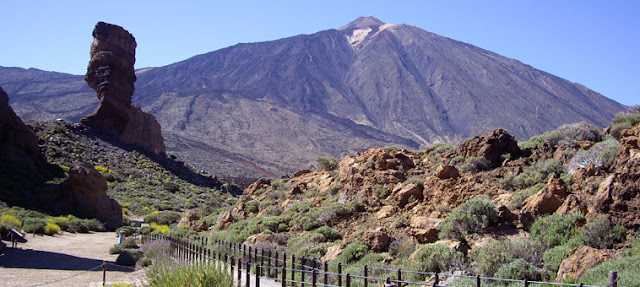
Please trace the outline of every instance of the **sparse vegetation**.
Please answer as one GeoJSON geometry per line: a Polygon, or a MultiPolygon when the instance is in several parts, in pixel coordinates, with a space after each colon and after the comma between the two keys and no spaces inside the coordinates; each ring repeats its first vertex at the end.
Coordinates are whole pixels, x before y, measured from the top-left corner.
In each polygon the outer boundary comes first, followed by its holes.
{"type": "Polygon", "coordinates": [[[451,212],[440,225],[441,230],[440,235],[441,238],[448,238],[462,240],[465,238],[465,233],[481,233],[486,231],[488,227],[495,223],[497,219],[497,212],[489,197],[483,196],[477,196],[470,199],[460,206],[452,210],[451,212]]]}

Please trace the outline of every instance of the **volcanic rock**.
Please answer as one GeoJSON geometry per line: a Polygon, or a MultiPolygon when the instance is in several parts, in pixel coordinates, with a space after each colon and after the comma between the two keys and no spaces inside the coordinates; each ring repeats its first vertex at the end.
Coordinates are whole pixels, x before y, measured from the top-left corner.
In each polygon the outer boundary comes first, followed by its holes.
{"type": "Polygon", "coordinates": [[[95,218],[103,222],[108,229],[112,229],[122,225],[122,209],[118,202],[107,195],[107,191],[108,187],[106,179],[92,166],[87,164],[76,164],[69,169],[69,181],[73,195],[74,206],[80,216],[91,218],[95,218]]]}
{"type": "Polygon", "coordinates": [[[600,185],[591,205],[590,212],[608,214],[613,222],[623,226],[628,229],[635,229],[640,227],[640,218],[636,215],[640,213],[640,124],[636,124],[632,129],[623,130],[620,142],[621,145],[616,155],[616,159],[610,169],[614,171],[600,185]]]}
{"type": "Polygon", "coordinates": [[[125,143],[136,145],[156,154],[166,155],[166,150],[159,125],[153,115],[144,112],[138,107],[130,103],[134,92],[134,83],[137,79],[134,71],[136,40],[130,33],[121,27],[103,22],[98,22],[93,32],[94,39],[91,45],[91,58],[85,79],[89,86],[97,91],[97,96],[100,101],[99,105],[92,114],[82,119],[82,123],[100,130],[106,134],[125,143]]]}
{"type": "Polygon", "coordinates": [[[471,157],[483,157],[490,161],[493,167],[501,166],[502,161],[501,155],[508,153],[512,157],[516,157],[520,156],[522,152],[518,146],[514,137],[502,129],[496,129],[482,136],[477,136],[464,142],[459,148],[460,151],[466,158],[471,157]]]}
{"type": "Polygon", "coordinates": [[[439,178],[442,179],[446,179],[455,178],[453,179],[460,177],[459,171],[458,170],[455,166],[445,165],[439,165],[436,169],[435,173],[434,175],[439,178]]]}
{"type": "Polygon", "coordinates": [[[553,213],[562,205],[567,195],[567,187],[565,183],[562,179],[552,176],[547,183],[539,192],[528,198],[525,201],[520,215],[521,221],[525,226],[528,226],[536,216],[553,213]]]}
{"type": "Polygon", "coordinates": [[[557,274],[556,282],[565,282],[565,280],[571,278],[575,280],[580,278],[585,271],[601,263],[602,262],[610,260],[611,256],[606,251],[600,250],[587,246],[581,246],[572,251],[567,258],[562,261],[559,267],[557,274]]]}
{"type": "Polygon", "coordinates": [[[393,198],[399,207],[403,207],[408,204],[410,199],[412,198],[415,200],[423,200],[423,187],[419,185],[410,183],[405,185],[399,185],[393,192],[393,198]]]}
{"type": "Polygon", "coordinates": [[[372,250],[376,252],[385,252],[388,250],[391,239],[385,230],[379,228],[374,229],[366,231],[363,235],[363,243],[368,246],[372,250]]]}
{"type": "Polygon", "coordinates": [[[26,170],[32,177],[38,173],[32,173],[27,171],[32,171],[46,162],[39,148],[36,136],[30,128],[25,125],[21,118],[16,115],[9,104],[8,96],[0,86],[0,158],[7,162],[8,166],[18,170],[26,170]]]}
{"type": "Polygon", "coordinates": [[[208,226],[206,222],[202,221],[203,222],[197,222],[200,218],[196,212],[191,211],[187,211],[182,215],[178,225],[179,228],[182,227],[199,232],[204,231],[208,229],[208,226]]]}
{"type": "Polygon", "coordinates": [[[234,219],[230,212],[228,211],[226,211],[222,216],[218,227],[218,231],[226,230],[229,226],[233,223],[234,219]]]}

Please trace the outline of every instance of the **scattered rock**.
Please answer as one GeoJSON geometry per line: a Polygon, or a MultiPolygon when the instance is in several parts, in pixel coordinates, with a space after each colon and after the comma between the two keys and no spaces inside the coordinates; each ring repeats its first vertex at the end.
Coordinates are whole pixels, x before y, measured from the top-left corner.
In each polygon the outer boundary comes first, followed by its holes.
{"type": "Polygon", "coordinates": [[[432,227],[428,228],[413,228],[410,230],[410,234],[421,244],[430,243],[436,242],[438,239],[439,229],[436,227],[432,227]]]}
{"type": "Polygon", "coordinates": [[[230,212],[229,211],[225,211],[220,219],[220,221],[219,225],[217,229],[219,231],[225,230],[233,223],[234,219],[230,212]]]}
{"type": "Polygon", "coordinates": [[[493,167],[501,166],[502,160],[501,156],[504,154],[509,153],[512,158],[520,156],[522,152],[518,146],[514,137],[502,129],[496,129],[482,136],[470,139],[463,143],[459,148],[460,151],[466,158],[471,157],[483,157],[490,161],[493,167]]]}
{"type": "Polygon", "coordinates": [[[510,211],[508,207],[504,205],[501,205],[496,208],[498,212],[498,222],[504,224],[512,225],[516,223],[518,219],[518,215],[517,215],[510,211]]]}
{"type": "Polygon", "coordinates": [[[200,219],[196,212],[192,211],[188,211],[184,213],[183,213],[178,225],[179,228],[182,227],[199,232],[208,230],[208,225],[206,222],[202,221],[203,222],[198,222],[200,219]]]}
{"type": "Polygon", "coordinates": [[[562,205],[567,195],[567,187],[563,180],[554,176],[552,176],[544,187],[537,193],[525,200],[520,215],[520,219],[524,226],[529,226],[533,221],[536,216],[553,213],[562,205]]]}
{"type": "Polygon", "coordinates": [[[363,242],[366,245],[372,250],[376,252],[384,252],[388,251],[389,245],[391,239],[385,230],[381,228],[377,228],[375,229],[366,231],[362,236],[363,242]]]}
{"type": "Polygon", "coordinates": [[[566,259],[561,262],[557,275],[556,282],[565,282],[566,279],[570,278],[575,279],[579,279],[583,274],[587,270],[603,262],[611,259],[610,254],[605,251],[596,249],[588,246],[581,246],[572,251],[566,259]]]}
{"type": "Polygon", "coordinates": [[[400,184],[393,190],[392,195],[394,200],[399,207],[403,207],[409,203],[410,198],[414,197],[415,201],[423,199],[423,187],[419,185],[410,183],[403,186],[400,184]]]}
{"type": "Polygon", "coordinates": [[[458,170],[455,166],[447,165],[439,165],[436,169],[435,173],[434,175],[439,178],[442,179],[448,179],[455,178],[453,179],[460,177],[459,171],[458,170]]]}
{"type": "Polygon", "coordinates": [[[394,206],[384,206],[380,208],[380,209],[376,214],[376,218],[380,220],[381,219],[388,218],[392,216],[397,212],[397,208],[394,206]]]}
{"type": "Polygon", "coordinates": [[[346,245],[340,244],[336,245],[335,245],[328,248],[325,254],[321,259],[321,261],[331,261],[337,258],[343,251],[346,245]]]}
{"type": "Polygon", "coordinates": [[[115,138],[125,143],[136,145],[154,153],[166,156],[166,150],[162,136],[160,126],[153,115],[144,112],[138,107],[131,104],[131,99],[134,93],[134,83],[137,79],[134,70],[136,42],[134,37],[127,31],[121,27],[103,22],[98,22],[93,31],[94,39],[91,45],[91,58],[85,79],[89,86],[97,91],[97,96],[100,101],[99,105],[91,115],[81,119],[81,123],[99,130],[111,137],[115,138]]]}

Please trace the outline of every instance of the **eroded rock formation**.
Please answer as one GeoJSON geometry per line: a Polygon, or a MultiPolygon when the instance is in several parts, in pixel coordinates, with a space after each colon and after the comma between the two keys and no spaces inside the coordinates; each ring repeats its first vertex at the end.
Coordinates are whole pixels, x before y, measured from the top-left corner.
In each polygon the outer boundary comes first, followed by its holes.
{"type": "Polygon", "coordinates": [[[512,157],[516,157],[521,155],[521,151],[517,144],[517,142],[514,137],[502,129],[496,129],[482,136],[478,136],[471,139],[462,144],[459,148],[461,152],[466,158],[471,157],[483,157],[490,161],[493,166],[499,166],[502,162],[502,155],[507,153],[512,157]]]}
{"type": "Polygon", "coordinates": [[[125,143],[137,145],[151,152],[159,154],[166,155],[166,150],[161,133],[161,128],[153,115],[144,112],[130,102],[133,95],[136,78],[134,67],[136,42],[134,37],[127,31],[121,27],[99,21],[93,32],[94,39],[91,45],[91,58],[85,79],[89,86],[97,91],[97,96],[100,101],[99,105],[92,114],[82,119],[82,123],[100,130],[106,134],[125,143]]]}

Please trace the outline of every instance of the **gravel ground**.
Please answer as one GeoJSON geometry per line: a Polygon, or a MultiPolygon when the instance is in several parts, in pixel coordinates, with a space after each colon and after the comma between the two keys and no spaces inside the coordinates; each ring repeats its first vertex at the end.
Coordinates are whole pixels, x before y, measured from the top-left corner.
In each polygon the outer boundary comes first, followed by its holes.
{"type": "MultiPolygon", "coordinates": [[[[0,253],[0,286],[62,286],[66,287],[85,286],[101,286],[103,273],[102,268],[103,261],[107,262],[106,282],[139,282],[144,276],[144,270],[135,271],[124,267],[115,266],[114,262],[117,256],[108,254],[108,248],[117,243],[117,238],[113,232],[104,232],[102,233],[78,234],[66,233],[54,236],[39,236],[27,235],[28,243],[20,244],[18,249],[7,248],[0,253]]],[[[6,242],[9,247],[10,242],[6,242]]]]}

